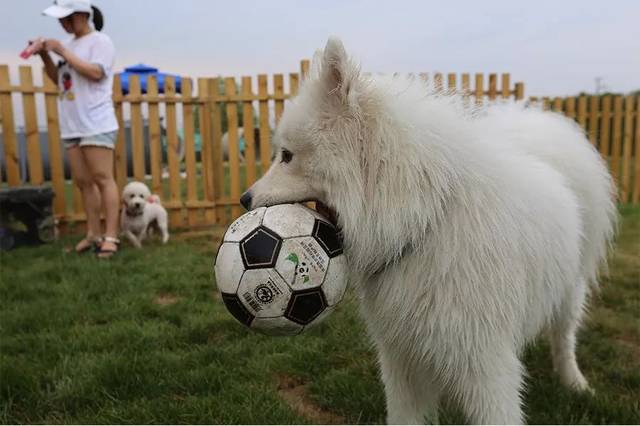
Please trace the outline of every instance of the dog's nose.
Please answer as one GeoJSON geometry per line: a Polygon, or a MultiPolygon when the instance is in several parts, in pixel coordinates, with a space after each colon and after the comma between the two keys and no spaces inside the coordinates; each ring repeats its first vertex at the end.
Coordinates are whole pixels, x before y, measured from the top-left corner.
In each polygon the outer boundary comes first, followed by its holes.
{"type": "Polygon", "coordinates": [[[249,210],[251,209],[252,195],[250,191],[246,191],[240,198],[240,202],[245,209],[249,210]]]}

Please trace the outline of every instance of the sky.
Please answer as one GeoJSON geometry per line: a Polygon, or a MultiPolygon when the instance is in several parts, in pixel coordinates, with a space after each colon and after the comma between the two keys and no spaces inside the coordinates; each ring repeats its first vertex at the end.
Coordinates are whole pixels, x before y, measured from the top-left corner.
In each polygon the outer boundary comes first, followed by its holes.
{"type": "MultiPolygon", "coordinates": [[[[105,32],[112,38],[117,50],[116,69],[142,62],[172,73],[194,77],[255,75],[259,73],[286,73],[298,71],[300,59],[311,58],[316,49],[323,47],[329,35],[338,36],[366,72],[396,72],[510,72],[512,81],[523,81],[527,96],[563,96],[595,91],[595,78],[600,77],[609,91],[628,92],[640,88],[640,0],[430,1],[396,0],[392,1],[332,0],[315,1],[199,0],[94,0],[105,16],[105,32]]],[[[68,37],[55,19],[41,15],[41,10],[51,4],[52,0],[0,0],[0,64],[10,64],[14,77],[20,64],[40,66],[39,57],[25,61],[17,56],[29,39],[38,36],[61,38],[68,37]]]]}

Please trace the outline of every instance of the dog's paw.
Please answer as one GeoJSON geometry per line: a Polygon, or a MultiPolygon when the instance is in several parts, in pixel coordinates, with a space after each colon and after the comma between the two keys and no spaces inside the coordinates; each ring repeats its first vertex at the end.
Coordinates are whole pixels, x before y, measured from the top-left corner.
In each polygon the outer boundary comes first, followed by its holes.
{"type": "Polygon", "coordinates": [[[588,382],[582,374],[578,374],[571,378],[571,380],[564,380],[566,386],[577,392],[582,393],[587,393],[592,395],[596,395],[594,389],[590,386],[588,382]]]}

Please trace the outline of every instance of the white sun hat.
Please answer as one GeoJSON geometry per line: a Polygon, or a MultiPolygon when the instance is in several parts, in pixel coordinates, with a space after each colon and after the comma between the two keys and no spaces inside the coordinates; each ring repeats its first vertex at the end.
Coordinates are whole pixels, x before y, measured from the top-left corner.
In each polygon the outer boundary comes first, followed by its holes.
{"type": "Polygon", "coordinates": [[[45,15],[60,19],[68,16],[76,12],[83,12],[87,13],[92,14],[92,9],[90,0],[55,0],[53,5],[45,9],[42,13],[45,15]]]}

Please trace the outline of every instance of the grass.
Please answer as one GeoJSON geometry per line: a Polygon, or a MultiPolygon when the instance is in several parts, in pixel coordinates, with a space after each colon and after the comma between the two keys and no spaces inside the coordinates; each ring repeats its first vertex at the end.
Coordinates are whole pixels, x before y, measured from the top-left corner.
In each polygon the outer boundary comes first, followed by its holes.
{"type": "MultiPolygon", "coordinates": [[[[183,239],[176,235],[166,247],[153,244],[140,251],[126,247],[110,262],[64,252],[74,239],[65,239],[55,244],[1,253],[0,265],[0,423],[382,423],[385,419],[384,397],[374,356],[357,313],[355,297],[351,294],[322,326],[293,338],[268,338],[245,329],[226,312],[215,291],[212,268],[216,244],[210,237],[183,239]]],[[[528,348],[524,356],[529,375],[524,405],[529,423],[640,423],[640,208],[622,208],[623,220],[609,279],[604,280],[601,293],[595,298],[588,320],[579,337],[578,359],[597,395],[578,395],[562,387],[552,373],[548,343],[542,341],[528,348]]],[[[463,418],[453,405],[447,403],[440,422],[464,422],[463,418]]]]}

